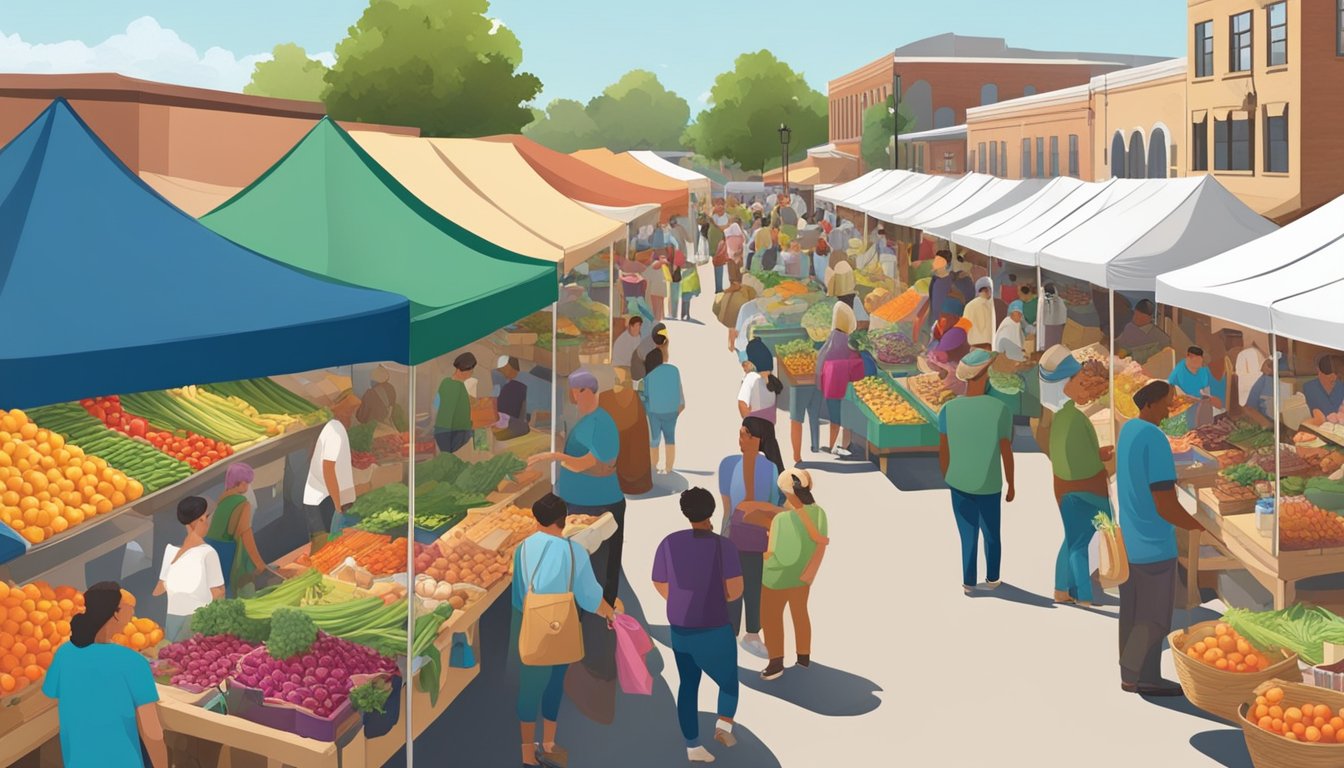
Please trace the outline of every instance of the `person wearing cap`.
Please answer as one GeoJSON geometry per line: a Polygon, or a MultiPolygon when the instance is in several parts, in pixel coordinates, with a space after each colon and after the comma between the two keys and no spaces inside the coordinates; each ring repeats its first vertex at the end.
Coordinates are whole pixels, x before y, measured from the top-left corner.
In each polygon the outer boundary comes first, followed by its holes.
{"type": "Polygon", "coordinates": [[[494,432],[495,438],[501,441],[510,440],[528,434],[530,430],[527,411],[527,386],[518,379],[519,372],[519,362],[514,358],[507,356],[499,356],[495,367],[506,380],[500,388],[497,400],[497,408],[500,419],[494,432]]]}
{"type": "Polygon", "coordinates": [[[978,279],[975,284],[976,296],[967,303],[962,315],[970,324],[967,334],[967,341],[970,346],[991,351],[995,331],[994,316],[994,308],[992,300],[992,280],[986,276],[978,279]]]}
{"type": "Polygon", "coordinates": [[[1145,298],[1137,302],[1131,319],[1125,326],[1123,332],[1114,340],[1119,352],[1127,352],[1129,357],[1139,364],[1144,364],[1157,353],[1171,345],[1171,338],[1154,324],[1155,308],[1153,302],[1145,298]]]}
{"type": "Polygon", "coordinates": [[[983,534],[988,588],[993,589],[1000,585],[1001,544],[1000,527],[1002,501],[1012,502],[1015,496],[1011,414],[1003,402],[987,394],[989,368],[996,355],[982,350],[971,350],[958,365],[956,377],[966,383],[966,395],[944,404],[938,414],[940,468],[951,493],[952,505],[961,543],[963,590],[968,596],[977,585],[979,537],[983,534]]]}
{"type": "Polygon", "coordinates": [[[762,680],[774,680],[784,673],[784,612],[787,607],[792,618],[797,659],[796,668],[806,669],[810,666],[811,646],[811,624],[807,606],[811,588],[829,543],[828,519],[825,511],[815,502],[813,478],[806,470],[795,468],[783,471],[778,480],[778,487],[784,498],[782,510],[771,519],[762,573],[761,620],[769,662],[761,674],[762,680]]]}
{"type": "MultiPolygon", "coordinates": [[[[1203,403],[1211,403],[1216,407],[1222,407],[1222,400],[1212,394],[1214,384],[1212,376],[1208,368],[1204,363],[1204,350],[1197,346],[1190,346],[1187,351],[1185,359],[1173,369],[1167,381],[1187,396],[1199,400],[1203,403]]],[[[1187,423],[1192,429],[1197,426],[1199,407],[1193,406],[1186,410],[1187,423]]]]}
{"type": "Polygon", "coordinates": [[[206,499],[190,495],[177,504],[177,521],[187,529],[181,546],[166,545],[158,583],[152,593],[156,596],[167,594],[167,612],[164,624],[164,636],[171,642],[181,641],[190,635],[190,620],[196,609],[225,596],[226,588],[219,553],[204,540],[211,520],[206,499]]]}
{"type": "Polygon", "coordinates": [[[1067,321],[1067,307],[1063,299],[1059,296],[1054,283],[1046,283],[1041,301],[1039,318],[1042,330],[1041,349],[1049,349],[1061,343],[1063,331],[1067,321]]]}
{"type": "Polygon", "coordinates": [[[1063,524],[1064,538],[1056,558],[1054,599],[1056,603],[1092,605],[1093,597],[1088,548],[1095,532],[1093,521],[1098,512],[1110,517],[1108,475],[1104,463],[1114,457],[1114,447],[1100,447],[1095,427],[1089,418],[1078,409],[1095,399],[1081,383],[1082,366],[1066,347],[1057,344],[1043,354],[1040,365],[1040,377],[1043,382],[1061,384],[1066,399],[1054,415],[1050,430],[1048,449],[1054,480],[1054,491],[1063,524]]]}
{"type": "Polygon", "coordinates": [[[996,331],[994,343],[994,351],[1005,356],[1009,360],[1019,363],[1025,362],[1027,358],[1025,351],[1026,345],[1025,338],[1033,329],[1025,323],[1023,301],[1017,300],[1009,304],[1007,314],[996,331]]]}
{"type": "Polygon", "coordinates": [[[930,350],[927,358],[930,365],[944,372],[944,384],[955,393],[961,395],[966,393],[966,384],[956,377],[957,368],[963,358],[970,352],[969,335],[972,323],[962,315],[964,311],[960,302],[954,298],[947,298],[944,303],[943,312],[934,328],[934,334],[937,338],[930,350]]]}
{"type": "Polygon", "coordinates": [[[473,434],[471,411],[471,398],[465,383],[472,377],[477,364],[475,356],[470,352],[459,354],[453,361],[454,372],[442,381],[438,389],[435,405],[436,415],[434,436],[440,450],[447,453],[455,453],[471,441],[473,434]]]}
{"type": "Polygon", "coordinates": [[[614,605],[619,585],[623,546],[626,503],[616,472],[620,451],[620,436],[615,422],[610,414],[599,408],[598,381],[592,372],[581,368],[568,376],[569,399],[578,409],[578,419],[568,431],[563,451],[538,453],[528,458],[527,465],[558,464],[558,478],[554,491],[568,506],[570,514],[584,514],[596,516],[611,512],[617,524],[617,530],[608,541],[609,548],[606,566],[599,578],[603,579],[605,601],[614,605]]]}

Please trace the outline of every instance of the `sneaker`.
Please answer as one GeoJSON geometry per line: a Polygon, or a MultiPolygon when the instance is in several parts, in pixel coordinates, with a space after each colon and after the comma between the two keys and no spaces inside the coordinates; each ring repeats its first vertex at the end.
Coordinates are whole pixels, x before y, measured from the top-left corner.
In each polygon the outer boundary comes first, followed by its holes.
{"type": "Polygon", "coordinates": [[[984,586],[984,589],[992,591],[998,588],[1002,584],[1002,580],[997,580],[993,581],[987,581],[984,586]]]}
{"type": "Polygon", "coordinates": [[[781,676],[785,670],[782,659],[772,659],[766,669],[761,672],[761,679],[767,681],[775,680],[781,676]]]}
{"type": "Polygon", "coordinates": [[[1180,685],[1163,679],[1159,684],[1138,684],[1122,683],[1121,687],[1123,691],[1130,693],[1136,693],[1141,696],[1148,697],[1177,697],[1184,696],[1184,692],[1180,685]]]}
{"type": "Polygon", "coordinates": [[[832,454],[839,457],[848,457],[853,454],[847,449],[839,446],[835,446],[831,451],[832,454]]]}
{"type": "Polygon", "coordinates": [[[710,763],[715,762],[715,756],[702,746],[696,747],[687,749],[688,761],[693,762],[710,763]]]}
{"type": "Polygon", "coordinates": [[[800,654],[799,653],[795,666],[800,667],[805,669],[810,667],[810,655],[800,654]]]}
{"type": "Polygon", "coordinates": [[[751,637],[742,639],[739,644],[742,649],[748,653],[759,658],[765,659],[769,660],[769,655],[764,643],[758,638],[751,637]]]}
{"type": "Polygon", "coordinates": [[[735,735],[730,731],[716,727],[714,739],[728,749],[735,746],[737,742],[735,735]]]}

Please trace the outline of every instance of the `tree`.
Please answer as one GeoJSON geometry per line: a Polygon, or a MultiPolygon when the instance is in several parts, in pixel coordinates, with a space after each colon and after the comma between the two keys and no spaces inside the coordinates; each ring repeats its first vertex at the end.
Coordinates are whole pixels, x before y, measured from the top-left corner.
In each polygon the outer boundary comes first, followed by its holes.
{"type": "Polygon", "coordinates": [[[685,139],[698,153],[710,158],[733,160],[746,170],[760,170],[780,155],[779,127],[782,122],[791,129],[790,155],[801,158],[809,147],[825,143],[827,139],[827,102],[822,94],[809,87],[802,76],[767,50],[741,55],[736,59],[733,70],[718,75],[710,94],[711,108],[701,112],[685,134],[685,139]]]}
{"type": "Polygon", "coordinates": [[[678,148],[690,115],[690,109],[686,100],[665,88],[654,73],[644,70],[631,70],[589,102],[586,112],[595,124],[602,145],[617,152],[635,149],[653,150],[678,148]]]}
{"type": "Polygon", "coordinates": [[[522,130],[525,135],[541,144],[559,152],[568,153],[583,149],[590,149],[601,145],[596,124],[588,114],[581,102],[568,99],[557,99],[550,102],[545,111],[534,110],[534,121],[522,130]]]}
{"type": "MultiPolygon", "coordinates": [[[[894,100],[890,95],[885,101],[873,104],[864,111],[862,119],[861,154],[864,165],[870,169],[888,169],[892,167],[891,154],[891,142],[893,135],[893,121],[891,110],[894,100]]],[[[901,104],[898,110],[900,133],[904,134],[915,126],[915,118],[909,112],[905,104],[901,104]]]]}
{"type": "Polygon", "coordinates": [[[522,57],[521,44],[509,29],[486,17],[489,0],[373,0],[336,50],[336,65],[325,75],[329,88],[325,98],[329,113],[336,119],[414,126],[429,136],[475,136],[519,132],[534,117],[527,104],[542,90],[542,82],[533,74],[517,71],[522,57]]]}
{"type": "Polygon", "coordinates": [[[321,101],[326,85],[324,78],[329,69],[322,62],[309,58],[304,48],[292,43],[284,43],[274,47],[271,60],[255,64],[251,80],[243,89],[245,94],[311,101],[321,101]]]}

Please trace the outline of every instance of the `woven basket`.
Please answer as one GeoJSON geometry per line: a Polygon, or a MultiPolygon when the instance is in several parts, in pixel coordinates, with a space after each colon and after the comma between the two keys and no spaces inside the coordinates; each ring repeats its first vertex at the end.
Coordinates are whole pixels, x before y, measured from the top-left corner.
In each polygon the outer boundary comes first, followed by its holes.
{"type": "Polygon", "coordinates": [[[1252,691],[1263,682],[1273,679],[1299,677],[1296,654],[1281,650],[1261,649],[1272,656],[1281,654],[1282,660],[1258,672],[1231,672],[1217,669],[1187,656],[1186,649],[1191,645],[1214,635],[1217,621],[1206,621],[1171,633],[1168,638],[1179,681],[1187,697],[1194,705],[1207,712],[1232,722],[1237,721],[1239,707],[1245,702],[1252,691]]]}
{"type": "Polygon", "coordinates": [[[1336,768],[1344,764],[1344,744],[1311,743],[1292,741],[1262,729],[1247,719],[1246,713],[1254,702],[1254,697],[1275,686],[1281,687],[1285,691],[1287,701],[1298,704],[1308,701],[1327,705],[1337,712],[1344,704],[1344,694],[1298,683],[1275,679],[1261,684],[1250,695],[1238,710],[1238,721],[1242,728],[1252,763],[1255,768],[1336,768]]]}

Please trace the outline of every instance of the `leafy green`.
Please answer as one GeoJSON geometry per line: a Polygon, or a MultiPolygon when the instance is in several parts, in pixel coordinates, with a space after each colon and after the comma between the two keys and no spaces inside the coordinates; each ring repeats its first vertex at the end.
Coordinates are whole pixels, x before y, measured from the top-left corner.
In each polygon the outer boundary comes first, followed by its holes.
{"type": "Polygon", "coordinates": [[[368,453],[372,452],[374,432],[377,426],[376,422],[368,422],[370,423],[353,425],[347,431],[349,439],[350,447],[353,452],[368,453]]]}
{"type": "Polygon", "coordinates": [[[271,632],[265,644],[268,652],[273,658],[284,660],[305,652],[312,646],[317,636],[317,626],[308,615],[294,608],[280,608],[275,611],[271,619],[271,632]]]}
{"type": "Polygon", "coordinates": [[[1251,464],[1233,465],[1221,471],[1221,475],[1228,480],[1243,486],[1250,486],[1257,482],[1271,479],[1270,475],[1258,466],[1251,464]]]}
{"type": "Polygon", "coordinates": [[[1233,608],[1224,613],[1224,621],[1255,646],[1265,651],[1281,648],[1297,653],[1303,660],[1312,665],[1324,663],[1324,643],[1344,644],[1344,619],[1323,608],[1297,604],[1281,611],[1255,612],[1233,608]]]}
{"type": "Polygon", "coordinates": [[[194,611],[191,624],[194,631],[206,636],[223,635],[232,635],[250,643],[265,642],[270,632],[270,625],[268,621],[250,618],[246,615],[243,601],[235,598],[212,601],[194,611]]]}
{"type": "Polygon", "coordinates": [[[388,509],[408,510],[409,506],[409,489],[407,485],[398,482],[389,484],[372,490],[358,497],[347,513],[350,516],[361,519],[371,514],[388,509]]]}
{"type": "Polygon", "coordinates": [[[352,688],[349,695],[350,702],[355,711],[362,713],[384,713],[386,704],[391,692],[391,686],[385,679],[379,678],[352,688]]]}
{"type": "Polygon", "coordinates": [[[1161,422],[1160,427],[1165,434],[1171,437],[1180,437],[1186,434],[1190,429],[1187,417],[1183,414],[1169,417],[1161,422]]]}
{"type": "Polygon", "coordinates": [[[440,453],[435,457],[416,466],[416,480],[418,489],[427,483],[436,481],[450,483],[456,480],[469,463],[451,453],[440,453]]]}

